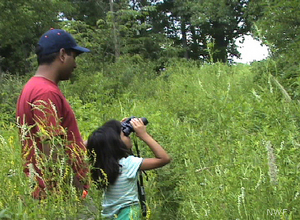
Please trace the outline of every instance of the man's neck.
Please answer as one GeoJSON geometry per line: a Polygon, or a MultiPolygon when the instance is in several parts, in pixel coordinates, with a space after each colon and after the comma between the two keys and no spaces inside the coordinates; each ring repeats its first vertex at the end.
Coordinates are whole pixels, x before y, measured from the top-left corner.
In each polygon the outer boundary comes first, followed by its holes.
{"type": "Polygon", "coordinates": [[[55,68],[54,69],[52,65],[40,65],[37,70],[35,74],[35,76],[42,77],[43,77],[49,80],[54,82],[54,83],[58,84],[59,81],[57,76],[57,72],[55,68]]]}

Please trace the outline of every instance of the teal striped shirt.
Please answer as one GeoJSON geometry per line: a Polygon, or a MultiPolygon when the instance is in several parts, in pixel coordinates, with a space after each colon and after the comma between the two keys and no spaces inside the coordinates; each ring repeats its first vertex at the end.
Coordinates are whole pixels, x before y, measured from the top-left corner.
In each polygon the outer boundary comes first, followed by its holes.
{"type": "Polygon", "coordinates": [[[104,193],[104,198],[102,206],[102,216],[106,218],[113,218],[115,214],[116,214],[123,208],[128,206],[133,205],[139,204],[138,191],[137,186],[138,172],[142,162],[144,158],[140,158],[131,155],[126,158],[120,159],[119,164],[121,165],[120,170],[120,174],[114,184],[108,186],[104,193]]]}

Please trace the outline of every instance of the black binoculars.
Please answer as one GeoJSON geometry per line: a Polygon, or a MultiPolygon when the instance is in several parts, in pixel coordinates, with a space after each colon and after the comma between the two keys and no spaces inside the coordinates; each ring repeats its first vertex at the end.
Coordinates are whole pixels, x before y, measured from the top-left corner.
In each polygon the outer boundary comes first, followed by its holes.
{"type": "MultiPolygon", "coordinates": [[[[130,123],[130,122],[133,118],[137,118],[133,116],[127,119],[123,122],[121,122],[122,130],[125,136],[129,136],[131,132],[134,132],[134,130],[131,124],[130,123]]],[[[143,117],[141,119],[143,122],[145,126],[146,124],[147,126],[148,122],[147,118],[143,117]]]]}

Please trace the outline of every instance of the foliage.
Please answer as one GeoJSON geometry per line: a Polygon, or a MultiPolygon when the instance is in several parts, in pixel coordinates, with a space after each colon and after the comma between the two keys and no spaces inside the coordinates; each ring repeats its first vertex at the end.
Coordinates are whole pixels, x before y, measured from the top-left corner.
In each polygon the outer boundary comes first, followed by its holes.
{"type": "Polygon", "coordinates": [[[74,11],[65,11],[64,9],[64,14],[67,19],[70,20],[82,21],[88,25],[92,26],[96,26],[97,21],[100,19],[104,19],[109,8],[108,1],[103,0],[83,1],[73,0],[69,0],[72,4],[75,9],[74,11]]]}
{"type": "MultiPolygon", "coordinates": [[[[24,176],[22,164],[23,164],[17,130],[15,124],[1,125],[0,132],[1,130],[0,140],[1,156],[1,187],[0,210],[1,208],[0,217],[2,219],[70,219],[75,219],[78,215],[83,217],[88,210],[78,198],[79,197],[76,193],[68,194],[53,194],[44,200],[40,201],[33,199],[30,195],[32,187],[32,184],[29,178],[24,176]]],[[[66,184],[63,188],[71,187],[66,184]]],[[[61,163],[58,167],[64,167],[61,163]]]]}
{"type": "Polygon", "coordinates": [[[276,72],[272,72],[273,75],[279,77],[279,79],[290,95],[294,99],[299,99],[299,62],[298,58],[300,54],[300,49],[299,27],[299,13],[298,13],[300,5],[299,1],[268,1],[262,0],[258,2],[261,9],[261,15],[257,20],[257,27],[254,31],[255,35],[261,39],[271,48],[272,58],[276,63],[276,72]]]}
{"type": "Polygon", "coordinates": [[[0,92],[0,99],[1,119],[0,121],[5,124],[11,122],[15,121],[15,111],[16,107],[17,99],[23,86],[23,80],[22,78],[17,76],[13,77],[13,76],[7,74],[3,74],[2,77],[0,74],[0,85],[1,83],[0,92]]]}
{"type": "MultiPolygon", "coordinates": [[[[158,74],[152,70],[151,63],[144,63],[144,69],[141,68],[143,61],[137,57],[124,57],[114,66],[110,66],[111,72],[92,74],[85,76],[80,71],[78,81],[64,83],[60,85],[75,111],[84,139],[99,125],[112,118],[119,119],[128,116],[147,117],[149,121],[148,130],[166,149],[171,155],[173,159],[170,164],[160,169],[147,172],[149,180],[145,182],[147,200],[150,212],[150,219],[275,219],[299,219],[299,155],[299,103],[285,98],[282,88],[273,79],[270,71],[276,70],[276,66],[269,64],[263,67],[259,64],[228,66],[220,63],[200,65],[194,61],[178,60],[166,62],[166,69],[158,74]],[[119,70],[124,75],[124,79],[114,76],[119,70]],[[270,214],[270,210],[279,210],[276,216],[270,214]],[[80,85],[91,85],[84,89],[80,90],[80,85]]],[[[1,181],[0,216],[4,216],[8,219],[57,219],[74,218],[80,211],[87,212],[89,207],[77,200],[76,196],[52,196],[40,203],[29,197],[30,181],[23,175],[17,126],[13,123],[0,123],[1,181]]],[[[89,194],[100,211],[101,204],[101,194],[93,184],[89,194]]],[[[138,141],[142,157],[148,157],[153,155],[142,142],[138,141]]],[[[4,115],[10,113],[1,108],[0,121],[5,121],[4,115]]],[[[14,84],[20,84],[21,80],[16,78],[14,84]]],[[[100,220],[100,212],[93,216],[100,220]]]]}
{"type": "Polygon", "coordinates": [[[112,43],[110,37],[110,33],[107,33],[106,24],[102,24],[101,21],[98,22],[99,28],[96,28],[85,23],[81,21],[65,21],[60,23],[60,28],[65,30],[71,33],[74,37],[79,45],[89,48],[91,51],[90,53],[86,53],[79,56],[78,67],[88,75],[101,70],[107,65],[112,62],[114,58],[113,56],[111,47],[107,45],[112,43]]]}
{"type": "Polygon", "coordinates": [[[65,1],[48,1],[50,2],[31,0],[26,1],[18,0],[15,1],[5,0],[0,1],[0,8],[1,12],[0,17],[0,70],[6,71],[15,74],[24,74],[30,70],[26,58],[30,56],[30,52],[34,51],[34,48],[41,34],[52,27],[56,27],[59,20],[59,14],[64,8],[64,11],[71,11],[73,6],[65,1]]]}
{"type": "Polygon", "coordinates": [[[299,24],[300,15],[297,13],[299,9],[300,5],[299,1],[261,1],[261,4],[263,7],[264,16],[260,19],[257,24],[259,27],[260,35],[265,38],[273,47],[273,53],[286,54],[289,52],[292,52],[289,54],[294,54],[297,49],[297,43],[300,40],[298,34],[299,32],[297,28],[299,24]]]}
{"type": "MultiPolygon", "coordinates": [[[[80,201],[77,193],[52,195],[40,202],[30,198],[31,184],[22,171],[21,152],[14,112],[18,95],[22,87],[37,66],[33,52],[33,46],[42,32],[51,26],[66,29],[75,37],[78,43],[91,49],[91,53],[80,55],[76,60],[78,66],[71,81],[59,83],[61,88],[74,109],[84,139],[100,125],[111,118],[120,119],[128,116],[147,117],[149,121],[148,130],[167,150],[173,158],[172,163],[161,169],[147,172],[149,179],[145,184],[151,219],[299,219],[299,141],[299,63],[297,59],[299,52],[298,16],[297,11],[299,5],[297,1],[168,1],[116,1],[113,5],[114,11],[109,11],[109,1],[52,1],[46,5],[41,1],[5,1],[0,1],[0,39],[1,43],[0,52],[0,170],[1,176],[0,219],[71,219],[89,213],[100,220],[101,194],[93,184],[88,196],[94,200],[94,205],[85,205],[91,201],[80,201]],[[213,61],[224,60],[224,47],[216,39],[218,34],[226,40],[226,51],[237,56],[233,39],[246,31],[255,20],[255,34],[272,48],[272,58],[249,65],[235,65],[229,66],[213,61]],[[210,64],[178,58],[179,57],[210,61],[210,64]],[[120,49],[121,55],[116,60],[115,49],[120,49]],[[281,211],[275,216],[269,215],[272,210],[281,211]],[[116,31],[117,45],[113,37],[113,26],[116,31]],[[99,209],[97,213],[91,213],[90,207],[99,209]],[[13,75],[3,74],[2,70],[11,71],[13,75]],[[65,19],[59,21],[59,11],[65,19]],[[104,9],[98,14],[99,8],[104,9]]],[[[139,141],[142,156],[149,157],[153,154],[139,141]]]]}
{"type": "MultiPolygon", "coordinates": [[[[102,67],[107,63],[117,62],[119,55],[127,55],[131,56],[138,55],[151,61],[158,60],[161,64],[174,57],[198,60],[227,62],[228,57],[239,56],[234,40],[247,32],[252,24],[248,18],[248,7],[249,1],[196,1],[192,0],[186,1],[129,1],[125,0],[119,1],[98,0],[92,1],[81,1],[73,0],[51,1],[45,5],[45,1],[30,0],[25,2],[19,0],[13,1],[5,0],[0,3],[1,14],[0,19],[0,71],[23,75],[32,70],[31,60],[38,40],[42,33],[51,28],[64,28],[76,34],[78,42],[85,42],[93,51],[94,62],[102,62],[102,67]],[[208,53],[209,48],[214,53],[208,53]]],[[[93,66],[87,71],[92,71],[97,67],[93,66]]]]}
{"type": "Polygon", "coordinates": [[[248,18],[248,7],[249,1],[239,0],[241,1],[198,1],[190,0],[188,1],[163,1],[168,5],[171,12],[169,23],[173,22],[173,26],[171,32],[174,38],[178,38],[177,43],[180,43],[185,50],[183,57],[198,60],[198,59],[211,60],[214,62],[227,62],[228,57],[240,57],[235,44],[235,39],[250,31],[251,23],[248,18]],[[209,43],[213,43],[213,53],[208,54],[207,49],[209,49],[209,43]]]}

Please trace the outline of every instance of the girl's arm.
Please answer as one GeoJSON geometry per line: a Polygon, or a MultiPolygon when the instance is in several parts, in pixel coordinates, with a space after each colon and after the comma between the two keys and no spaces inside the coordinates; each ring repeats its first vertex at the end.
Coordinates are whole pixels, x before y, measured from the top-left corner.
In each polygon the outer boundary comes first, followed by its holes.
{"type": "Polygon", "coordinates": [[[147,144],[155,155],[155,158],[145,158],[142,163],[140,169],[141,170],[148,170],[158,168],[163,166],[169,163],[171,160],[170,156],[167,153],[157,141],[156,141],[147,133],[146,128],[141,119],[137,118],[133,118],[130,122],[133,127],[135,131],[137,136],[147,144]]]}

